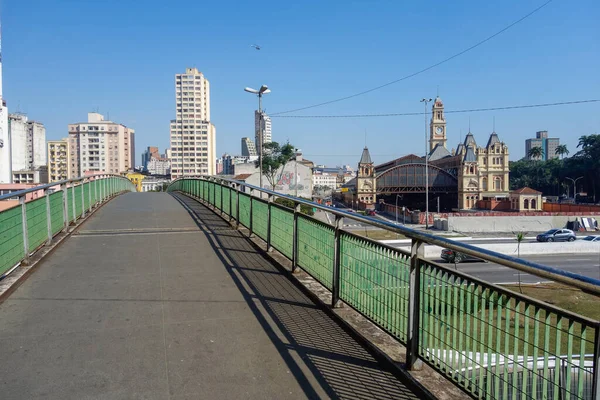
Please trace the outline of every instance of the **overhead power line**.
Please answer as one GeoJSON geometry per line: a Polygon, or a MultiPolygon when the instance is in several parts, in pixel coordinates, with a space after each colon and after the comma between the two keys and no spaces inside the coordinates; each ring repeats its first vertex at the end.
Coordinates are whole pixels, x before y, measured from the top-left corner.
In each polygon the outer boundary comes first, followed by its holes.
{"type": "Polygon", "coordinates": [[[318,107],[342,101],[363,95],[383,88],[408,79],[423,73],[454,59],[478,47],[506,31],[539,11],[554,0],[548,0],[543,4],[527,14],[492,35],[461,51],[443,60],[418,71],[403,77],[364,91],[343,97],[328,101],[303,107],[285,111],[273,113],[270,115],[273,116],[280,115],[304,110],[318,107]]]}
{"type": "MultiPolygon", "coordinates": [[[[445,114],[456,113],[466,113],[505,110],[548,107],[555,106],[568,105],[600,102],[600,99],[591,99],[589,100],[581,100],[565,102],[548,103],[540,104],[521,105],[497,107],[468,109],[460,110],[446,110],[445,114]]],[[[271,117],[282,118],[360,118],[385,117],[410,116],[414,116],[428,114],[423,112],[411,112],[409,113],[397,113],[375,114],[334,115],[274,115],[271,117]]]]}

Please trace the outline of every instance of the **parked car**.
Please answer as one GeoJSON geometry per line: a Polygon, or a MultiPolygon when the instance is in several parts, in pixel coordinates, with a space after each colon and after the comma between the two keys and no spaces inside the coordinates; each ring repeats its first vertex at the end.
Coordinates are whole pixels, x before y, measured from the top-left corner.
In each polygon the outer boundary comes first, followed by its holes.
{"type": "Polygon", "coordinates": [[[475,261],[484,262],[484,260],[478,258],[464,253],[457,252],[453,250],[447,249],[443,249],[441,253],[441,258],[449,263],[459,263],[465,261],[475,261]]]}
{"type": "Polygon", "coordinates": [[[576,240],[576,235],[572,230],[566,229],[552,229],[544,233],[537,235],[536,240],[540,242],[568,241],[571,242],[576,240]]]}
{"type": "Polygon", "coordinates": [[[596,236],[592,235],[591,236],[587,236],[581,240],[593,242],[599,242],[600,244],[600,236],[596,236]]]}

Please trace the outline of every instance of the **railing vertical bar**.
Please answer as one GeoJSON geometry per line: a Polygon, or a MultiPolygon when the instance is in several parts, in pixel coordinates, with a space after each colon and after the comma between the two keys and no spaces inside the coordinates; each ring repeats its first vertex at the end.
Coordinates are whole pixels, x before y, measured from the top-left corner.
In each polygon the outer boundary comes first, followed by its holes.
{"type": "Polygon", "coordinates": [[[548,393],[549,375],[549,363],[550,331],[551,317],[551,313],[545,310],[544,327],[544,338],[543,373],[542,392],[544,396],[548,393]]]}
{"type": "Polygon", "coordinates": [[[26,206],[26,195],[21,195],[19,198],[19,203],[21,207],[22,221],[22,230],[23,238],[24,256],[23,265],[29,265],[29,241],[28,232],[26,206]]]}
{"type": "Polygon", "coordinates": [[[409,296],[409,307],[408,318],[407,341],[406,364],[409,370],[415,370],[420,369],[419,354],[419,324],[420,314],[421,270],[421,263],[420,259],[424,257],[424,243],[420,241],[413,239],[411,243],[411,256],[410,273],[409,296]]]}
{"type": "MultiPolygon", "coordinates": [[[[521,339],[520,334],[520,327],[521,313],[522,303],[519,299],[515,299],[514,312],[514,319],[513,317],[514,325],[513,352],[512,355],[513,359],[512,366],[512,382],[511,384],[513,393],[512,397],[514,398],[521,395],[518,384],[518,372],[523,362],[518,362],[518,357],[520,353],[519,348],[520,348],[519,343],[521,339]]],[[[522,368],[522,372],[526,369],[522,368]]]]}
{"type": "Polygon", "coordinates": [[[269,193],[268,195],[267,210],[267,241],[266,239],[267,244],[266,247],[268,253],[272,250],[271,246],[272,224],[272,209],[273,195],[269,193]]]}
{"type": "Polygon", "coordinates": [[[467,283],[464,287],[464,291],[466,292],[466,308],[465,321],[466,319],[464,348],[465,356],[465,371],[464,375],[465,381],[465,386],[468,387],[470,378],[469,366],[472,366],[473,362],[472,358],[474,353],[471,350],[472,336],[471,338],[472,330],[472,284],[467,283]]]}
{"type": "Polygon", "coordinates": [[[523,397],[527,397],[528,384],[529,372],[529,365],[528,361],[530,344],[530,317],[532,305],[525,303],[523,315],[523,324],[524,328],[523,337],[523,372],[522,385],[523,397]]]}
{"type": "MultiPolygon", "coordinates": [[[[502,327],[502,313],[503,307],[504,295],[499,295],[496,310],[496,341],[495,346],[496,350],[495,355],[495,366],[494,370],[495,374],[494,379],[494,398],[498,399],[501,398],[501,389],[500,372],[498,366],[499,361],[500,363],[501,351],[502,327]]],[[[506,361],[505,358],[501,361],[506,361]]]]}
{"type": "Polygon", "coordinates": [[[509,394],[509,381],[508,377],[509,373],[509,367],[510,363],[514,361],[510,354],[510,336],[511,328],[510,324],[511,318],[511,299],[507,297],[504,309],[505,316],[504,327],[503,356],[504,356],[503,371],[503,396],[508,398],[509,394]]]}
{"type": "Polygon", "coordinates": [[[249,237],[252,237],[253,231],[253,190],[252,188],[250,189],[249,198],[249,237]]]}
{"type": "Polygon", "coordinates": [[[293,241],[292,243],[293,247],[292,254],[293,252],[292,265],[292,273],[298,272],[298,261],[299,237],[298,218],[301,211],[301,204],[296,202],[294,203],[293,226],[293,241]]]}
{"type": "Polygon", "coordinates": [[[67,183],[63,183],[65,184],[61,184],[62,196],[63,218],[63,226],[64,224],[62,231],[65,232],[68,230],[69,221],[68,212],[68,204],[67,187],[67,183]]]}
{"type": "Polygon", "coordinates": [[[342,217],[336,215],[334,237],[334,250],[333,265],[332,288],[332,295],[331,306],[335,308],[339,306],[340,300],[340,263],[341,265],[340,254],[341,256],[340,249],[341,225],[342,217]]]}
{"type": "Polygon", "coordinates": [[[49,246],[52,244],[52,236],[53,238],[52,229],[51,207],[50,204],[50,194],[48,189],[45,189],[44,192],[46,203],[46,211],[47,233],[47,240],[46,245],[49,246]]]}
{"type": "MultiPolygon", "coordinates": [[[[594,328],[594,341],[593,343],[594,347],[592,381],[592,400],[600,400],[600,324],[596,324],[594,328]]],[[[580,376],[584,375],[584,368],[581,367],[582,361],[580,358],[580,365],[579,374],[580,376]]],[[[584,341],[582,337],[582,344],[584,341]]]]}
{"type": "Polygon", "coordinates": [[[485,398],[488,394],[484,388],[483,382],[485,381],[484,371],[489,368],[490,362],[489,357],[486,363],[483,362],[483,358],[486,353],[486,346],[491,345],[486,342],[486,330],[485,332],[486,325],[485,321],[486,313],[486,305],[490,292],[489,288],[481,287],[480,292],[481,295],[480,300],[481,307],[479,316],[480,320],[479,345],[480,363],[478,381],[478,394],[481,399],[485,398]]]}
{"type": "Polygon", "coordinates": [[[560,399],[562,395],[561,385],[560,384],[562,380],[562,363],[559,364],[561,353],[561,336],[562,332],[563,316],[559,314],[556,317],[556,324],[553,328],[556,332],[555,342],[554,347],[554,353],[555,357],[554,364],[554,375],[553,379],[554,383],[553,393],[555,399],[560,399]]]}

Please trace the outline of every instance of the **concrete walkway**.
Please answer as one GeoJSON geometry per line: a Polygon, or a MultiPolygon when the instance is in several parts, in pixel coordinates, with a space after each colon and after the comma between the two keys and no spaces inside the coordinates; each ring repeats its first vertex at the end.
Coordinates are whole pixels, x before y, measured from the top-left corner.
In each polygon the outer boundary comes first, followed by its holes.
{"type": "Polygon", "coordinates": [[[99,210],[70,238],[36,268],[32,275],[0,305],[0,399],[293,399],[314,398],[393,399],[417,398],[412,393],[271,264],[253,249],[248,241],[205,207],[186,197],[177,198],[165,193],[131,193],[118,197],[99,210]]]}

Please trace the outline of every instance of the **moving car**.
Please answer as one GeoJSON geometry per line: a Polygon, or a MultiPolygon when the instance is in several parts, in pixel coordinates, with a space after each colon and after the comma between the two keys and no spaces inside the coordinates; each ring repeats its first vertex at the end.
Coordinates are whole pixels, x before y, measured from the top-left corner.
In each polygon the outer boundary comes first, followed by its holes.
{"type": "Polygon", "coordinates": [[[568,241],[571,242],[576,240],[576,235],[572,230],[566,229],[552,229],[544,233],[537,235],[536,240],[540,242],[568,241]]]}
{"type": "Polygon", "coordinates": [[[473,261],[484,262],[484,260],[478,258],[473,256],[458,252],[448,249],[443,249],[441,253],[441,258],[449,263],[459,263],[465,261],[473,261]]]}
{"type": "Polygon", "coordinates": [[[596,236],[590,235],[592,236],[587,236],[581,240],[587,241],[596,242],[600,243],[600,236],[596,236]]]}

